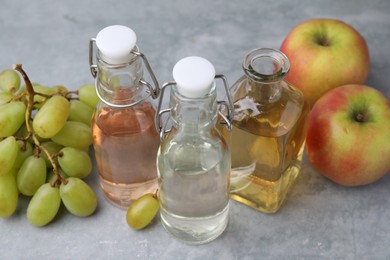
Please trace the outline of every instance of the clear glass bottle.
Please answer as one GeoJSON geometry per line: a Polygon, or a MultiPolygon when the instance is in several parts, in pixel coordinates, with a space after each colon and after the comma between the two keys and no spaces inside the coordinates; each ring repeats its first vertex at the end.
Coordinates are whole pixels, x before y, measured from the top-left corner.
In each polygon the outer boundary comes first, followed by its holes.
{"type": "Polygon", "coordinates": [[[199,57],[188,57],[178,61],[173,70],[173,75],[175,82],[165,84],[161,94],[157,120],[162,139],[158,152],[157,163],[159,185],[160,211],[161,220],[166,230],[179,240],[192,244],[200,244],[208,242],[219,236],[225,229],[228,223],[229,193],[230,153],[225,140],[215,126],[217,118],[216,84],[214,80],[215,72],[213,65],[207,60],[199,57]],[[169,109],[161,110],[161,102],[163,98],[163,92],[166,86],[171,86],[169,109]],[[160,126],[159,119],[164,112],[169,112],[173,127],[169,130],[165,130],[165,126],[160,126]]]}
{"type": "Polygon", "coordinates": [[[156,110],[151,98],[157,98],[159,90],[157,81],[144,55],[140,53],[136,44],[136,35],[129,27],[114,25],[105,28],[99,32],[96,38],[90,40],[90,57],[91,71],[96,80],[96,89],[100,99],[93,119],[92,126],[95,156],[100,178],[100,185],[107,199],[115,205],[121,207],[127,207],[136,199],[146,193],[153,192],[158,188],[156,165],[155,160],[159,143],[159,135],[155,128],[154,121],[156,110]],[[148,70],[156,88],[154,88],[144,80],[142,60],[148,70]],[[96,55],[97,65],[92,65],[93,55],[93,42],[95,42],[98,49],[96,55]]]}
{"type": "Polygon", "coordinates": [[[306,121],[309,108],[301,91],[295,88],[283,80],[289,70],[289,62],[286,56],[278,50],[262,48],[250,51],[243,60],[243,67],[245,74],[232,86],[231,91],[234,107],[233,128],[231,134],[224,131],[224,135],[230,142],[232,160],[231,183],[231,198],[266,213],[274,213],[278,210],[286,198],[288,192],[295,181],[300,171],[306,133],[306,121]]]}

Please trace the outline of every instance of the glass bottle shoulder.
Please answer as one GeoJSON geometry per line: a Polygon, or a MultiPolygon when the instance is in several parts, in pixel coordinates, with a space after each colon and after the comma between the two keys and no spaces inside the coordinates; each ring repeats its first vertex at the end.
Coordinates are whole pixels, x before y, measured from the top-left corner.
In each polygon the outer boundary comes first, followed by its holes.
{"type": "Polygon", "coordinates": [[[231,90],[235,110],[233,124],[237,127],[256,135],[275,137],[281,136],[286,134],[299,122],[301,118],[307,114],[308,106],[301,91],[284,81],[274,84],[266,84],[250,83],[245,75],[234,84],[231,90]]]}
{"type": "Polygon", "coordinates": [[[195,174],[204,172],[214,168],[224,162],[228,162],[230,155],[225,139],[222,136],[215,128],[209,130],[207,134],[198,132],[193,134],[189,133],[184,133],[174,128],[172,130],[161,143],[159,151],[159,160],[163,160],[165,167],[169,166],[173,167],[175,171],[184,172],[187,174],[195,174]]]}
{"type": "MultiPolygon", "coordinates": [[[[154,127],[154,119],[156,111],[155,105],[151,102],[147,101],[144,101],[134,106],[123,108],[117,108],[109,106],[100,101],[98,104],[94,117],[93,122],[95,126],[100,128],[105,133],[111,135],[127,135],[138,134],[142,132],[146,131],[154,127]]],[[[157,136],[157,131],[155,130],[156,134],[157,136]]]]}

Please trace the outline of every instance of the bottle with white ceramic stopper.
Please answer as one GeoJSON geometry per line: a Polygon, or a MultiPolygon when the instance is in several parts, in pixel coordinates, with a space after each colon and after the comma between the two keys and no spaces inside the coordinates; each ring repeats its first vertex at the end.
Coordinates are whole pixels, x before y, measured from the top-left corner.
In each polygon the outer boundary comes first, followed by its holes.
{"type": "MultiPolygon", "coordinates": [[[[161,110],[163,94],[161,94],[156,123],[160,132],[162,141],[158,150],[157,165],[159,182],[160,214],[163,225],[168,232],[178,239],[191,244],[200,244],[208,242],[219,236],[224,230],[228,222],[229,202],[229,188],[230,154],[228,146],[221,134],[216,128],[217,116],[219,107],[216,97],[216,84],[214,79],[223,75],[216,76],[214,66],[207,60],[200,57],[191,56],[181,60],[174,66],[173,73],[174,82],[164,84],[163,91],[167,86],[171,86],[169,109],[161,110]],[[168,131],[165,125],[160,125],[160,118],[164,112],[169,112],[169,119],[173,125],[168,131]]],[[[227,115],[226,120],[229,127],[230,120],[227,115]]],[[[229,91],[226,83],[225,90],[229,91]]]]}
{"type": "Polygon", "coordinates": [[[114,204],[120,207],[127,207],[136,199],[146,193],[153,193],[157,188],[157,177],[155,160],[159,143],[159,136],[154,125],[155,107],[152,100],[158,97],[159,93],[158,83],[145,56],[139,50],[136,44],[136,34],[128,26],[114,25],[102,29],[90,42],[90,62],[91,72],[95,79],[96,90],[100,99],[92,123],[95,155],[99,173],[101,187],[106,197],[114,204]],[[145,80],[143,70],[144,65],[148,71],[154,86],[145,80]],[[94,42],[97,48],[95,60],[97,64],[93,64],[94,57],[93,52],[94,42]]]}

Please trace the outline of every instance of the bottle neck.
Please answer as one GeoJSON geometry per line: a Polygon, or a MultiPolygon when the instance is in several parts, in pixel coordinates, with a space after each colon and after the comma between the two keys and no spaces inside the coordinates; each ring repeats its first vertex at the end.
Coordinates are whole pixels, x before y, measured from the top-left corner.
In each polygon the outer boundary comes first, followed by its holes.
{"type": "Polygon", "coordinates": [[[278,81],[270,83],[266,83],[252,78],[249,76],[247,76],[246,84],[246,88],[247,96],[248,96],[261,103],[264,102],[272,102],[277,100],[280,98],[282,85],[282,81],[278,81]]]}
{"type": "Polygon", "coordinates": [[[173,126],[179,131],[190,133],[198,134],[211,129],[215,124],[217,116],[217,109],[216,94],[215,83],[211,83],[214,84],[209,93],[202,97],[198,98],[188,98],[183,96],[177,91],[177,87],[173,86],[171,90],[170,102],[170,106],[172,109],[170,114],[173,122],[173,126]]]}
{"type": "Polygon", "coordinates": [[[110,103],[122,105],[130,104],[142,99],[145,97],[145,93],[143,85],[139,83],[143,76],[143,72],[141,60],[137,56],[133,55],[127,63],[117,64],[110,64],[104,61],[99,52],[97,54],[97,65],[98,69],[97,80],[97,86],[102,98],[110,103]]]}
{"type": "Polygon", "coordinates": [[[243,68],[247,78],[246,83],[246,91],[248,96],[259,102],[270,102],[278,100],[281,94],[282,83],[284,78],[288,72],[290,67],[288,59],[284,54],[277,50],[265,48],[258,49],[255,49],[249,52],[245,57],[243,61],[243,68]]]}

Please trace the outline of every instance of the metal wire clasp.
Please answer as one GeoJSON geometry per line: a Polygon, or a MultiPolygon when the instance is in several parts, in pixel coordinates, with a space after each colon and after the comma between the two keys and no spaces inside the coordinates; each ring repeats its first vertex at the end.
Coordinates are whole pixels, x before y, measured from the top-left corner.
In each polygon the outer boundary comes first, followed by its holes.
{"type": "MultiPolygon", "coordinates": [[[[147,87],[148,94],[146,98],[150,96],[154,99],[158,97],[160,93],[160,89],[159,84],[155,75],[146,57],[143,53],[132,50],[131,53],[136,56],[141,58],[153,82],[153,86],[148,82],[142,78],[139,81],[139,83],[147,87]]],[[[98,67],[94,62],[94,43],[96,40],[95,38],[91,38],[89,42],[89,59],[90,71],[96,82],[97,82],[98,67]]],[[[96,90],[99,97],[106,104],[115,107],[129,107],[134,105],[140,101],[135,102],[131,104],[125,105],[120,105],[114,104],[102,98],[102,96],[95,82],[96,90]]]]}
{"type": "MultiPolygon", "coordinates": [[[[232,122],[234,114],[234,109],[233,104],[230,93],[229,88],[228,82],[225,76],[221,74],[215,75],[215,79],[221,79],[223,82],[228,101],[217,101],[219,107],[218,109],[218,113],[224,121],[217,122],[220,124],[226,124],[228,131],[231,131],[232,127],[232,122]],[[223,112],[223,106],[227,112],[227,116],[223,112]]],[[[166,134],[172,131],[172,128],[167,129],[167,122],[162,123],[162,116],[166,113],[171,112],[172,108],[162,109],[162,105],[164,96],[165,89],[169,86],[175,85],[176,83],[175,81],[171,81],[163,84],[161,88],[161,92],[158,104],[156,113],[155,122],[156,129],[160,134],[160,141],[162,142],[164,139],[166,134]]]]}
{"type": "Polygon", "coordinates": [[[223,121],[220,121],[219,124],[226,124],[227,126],[228,131],[232,131],[232,123],[234,115],[234,107],[229,88],[229,85],[226,77],[222,74],[217,74],[214,79],[221,79],[223,82],[227,98],[227,102],[223,100],[224,101],[218,101],[219,106],[218,113],[221,117],[222,117],[223,121]],[[222,111],[221,107],[225,107],[227,112],[226,116],[222,111]]]}
{"type": "Polygon", "coordinates": [[[163,84],[160,91],[160,96],[157,108],[155,119],[155,126],[160,135],[160,140],[161,142],[164,140],[165,134],[169,133],[172,129],[171,128],[167,130],[166,129],[167,123],[166,121],[164,125],[162,122],[162,115],[171,111],[172,109],[173,108],[162,109],[161,110],[164,96],[164,92],[166,88],[166,87],[171,86],[176,84],[176,82],[175,81],[171,81],[163,84]]]}
{"type": "Polygon", "coordinates": [[[89,59],[90,71],[93,77],[96,78],[97,76],[98,69],[96,64],[93,63],[94,51],[93,52],[94,46],[94,42],[97,40],[94,38],[90,38],[89,45],[89,59]]]}

